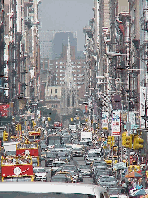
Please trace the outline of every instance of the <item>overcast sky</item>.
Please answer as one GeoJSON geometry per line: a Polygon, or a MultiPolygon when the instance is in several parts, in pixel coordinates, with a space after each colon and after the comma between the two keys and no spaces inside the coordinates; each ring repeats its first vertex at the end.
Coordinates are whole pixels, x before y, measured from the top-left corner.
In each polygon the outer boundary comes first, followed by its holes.
{"type": "Polygon", "coordinates": [[[77,43],[78,47],[78,52],[79,50],[83,51],[84,49],[84,44],[85,38],[83,32],[83,27],[84,27],[89,24],[89,21],[94,15],[92,8],[94,7],[93,0],[42,0],[42,2],[39,7],[39,13],[40,21],[42,24],[42,30],[52,30],[59,31],[57,30],[68,31],[73,31],[73,32],[77,31],[77,35],[78,41],[77,43]]]}

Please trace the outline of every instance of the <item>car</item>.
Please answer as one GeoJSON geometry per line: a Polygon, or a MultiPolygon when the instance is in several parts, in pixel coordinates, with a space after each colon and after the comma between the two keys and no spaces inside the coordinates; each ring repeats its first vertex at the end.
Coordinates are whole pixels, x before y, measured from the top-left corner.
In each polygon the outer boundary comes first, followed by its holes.
{"type": "Polygon", "coordinates": [[[107,188],[107,191],[109,195],[117,195],[121,194],[121,189],[116,187],[115,189],[115,187],[113,188],[109,187],[111,188],[107,188]]]}
{"type": "Polygon", "coordinates": [[[99,153],[91,152],[89,152],[85,157],[85,161],[87,165],[91,164],[90,165],[92,164],[94,160],[99,160],[99,161],[103,159],[101,158],[99,153]]]}
{"type": "Polygon", "coordinates": [[[100,178],[104,175],[105,177],[105,175],[109,175],[107,170],[101,170],[96,172],[92,175],[93,181],[93,183],[97,184],[99,179],[100,178]]]}
{"type": "Polygon", "coordinates": [[[34,167],[33,170],[35,177],[34,176],[34,181],[47,181],[47,177],[45,168],[43,167],[34,167]]]}
{"type": "Polygon", "coordinates": [[[58,173],[61,169],[62,171],[62,166],[66,164],[64,161],[62,161],[54,160],[52,164],[51,173],[51,175],[54,175],[58,170],[58,173]]]}
{"type": "Polygon", "coordinates": [[[73,177],[71,173],[66,171],[62,171],[62,170],[58,172],[54,175],[67,175],[67,178],[68,176],[71,181],[72,184],[73,182],[73,177]]]}
{"type": "Polygon", "coordinates": [[[64,171],[73,171],[78,172],[77,167],[74,165],[69,164],[65,164],[62,169],[64,171]]]}
{"type": "Polygon", "coordinates": [[[111,176],[102,176],[102,178],[101,176],[97,182],[97,184],[102,186],[103,187],[117,187],[117,179],[115,177],[111,176]]]}
{"type": "Polygon", "coordinates": [[[94,172],[94,171],[98,166],[98,169],[107,169],[107,163],[104,161],[100,161],[96,160],[94,161],[93,161],[91,165],[92,169],[92,172],[94,172]]]}
{"type": "Polygon", "coordinates": [[[59,175],[55,175],[51,178],[51,182],[61,182],[70,183],[73,181],[66,175],[68,174],[57,174],[59,175]]]}
{"type": "Polygon", "coordinates": [[[69,162],[70,162],[71,158],[71,154],[70,156],[69,152],[65,151],[61,152],[58,152],[58,157],[60,161],[69,162]]]}
{"type": "Polygon", "coordinates": [[[58,156],[56,152],[47,151],[46,154],[45,163],[45,167],[52,167],[53,160],[58,159],[58,156]]]}
{"type": "Polygon", "coordinates": [[[72,175],[74,183],[79,181],[79,176],[77,167],[74,165],[64,165],[62,169],[62,171],[67,172],[68,172],[72,175]]]}
{"type": "Polygon", "coordinates": [[[82,173],[83,177],[87,177],[85,176],[91,177],[92,176],[90,166],[86,165],[87,164],[83,164],[78,166],[78,171],[82,173]]]}
{"type": "Polygon", "coordinates": [[[80,147],[75,147],[74,149],[73,147],[72,153],[73,157],[83,157],[83,153],[84,155],[82,148],[80,147]]]}
{"type": "Polygon", "coordinates": [[[118,156],[112,156],[114,157],[110,156],[109,157],[108,156],[106,160],[105,158],[105,162],[108,163],[106,164],[111,166],[112,164],[112,160],[114,165],[116,163],[118,162],[118,156]]]}

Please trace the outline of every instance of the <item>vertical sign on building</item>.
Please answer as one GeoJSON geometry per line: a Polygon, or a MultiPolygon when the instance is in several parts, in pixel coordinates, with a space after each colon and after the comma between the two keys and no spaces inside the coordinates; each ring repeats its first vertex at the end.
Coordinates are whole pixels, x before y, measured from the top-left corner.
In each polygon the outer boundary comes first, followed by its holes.
{"type": "Polygon", "coordinates": [[[121,120],[121,115],[120,110],[114,110],[112,114],[112,136],[120,136],[120,132],[121,120]]]}
{"type": "MultiPolygon", "coordinates": [[[[140,116],[144,116],[145,114],[145,108],[146,94],[146,87],[140,87],[140,116]]],[[[145,123],[145,120],[141,118],[141,123],[140,121],[141,126],[139,127],[143,127],[145,123]]]]}
{"type": "Polygon", "coordinates": [[[135,129],[136,127],[135,117],[135,113],[133,112],[129,112],[129,121],[131,124],[131,129],[135,129]]]}
{"type": "Polygon", "coordinates": [[[109,113],[107,112],[102,112],[102,129],[107,130],[108,130],[108,121],[109,113]]]}

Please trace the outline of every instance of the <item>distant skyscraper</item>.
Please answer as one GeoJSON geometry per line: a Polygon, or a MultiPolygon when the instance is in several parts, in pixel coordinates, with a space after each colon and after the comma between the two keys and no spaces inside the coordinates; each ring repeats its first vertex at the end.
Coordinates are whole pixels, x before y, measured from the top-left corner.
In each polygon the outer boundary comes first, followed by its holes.
{"type": "Polygon", "coordinates": [[[47,30],[48,31],[39,31],[40,43],[40,52],[41,58],[47,58],[51,60],[52,58],[52,43],[54,32],[55,31],[51,31],[47,30]]]}
{"type": "Polygon", "coordinates": [[[70,40],[70,45],[75,47],[75,54],[77,54],[77,34],[76,32],[72,32],[66,31],[67,32],[59,31],[57,32],[55,32],[55,34],[52,44],[52,60],[56,59],[61,58],[63,50],[63,47],[66,46],[67,46],[68,42],[68,36],[70,40]]]}

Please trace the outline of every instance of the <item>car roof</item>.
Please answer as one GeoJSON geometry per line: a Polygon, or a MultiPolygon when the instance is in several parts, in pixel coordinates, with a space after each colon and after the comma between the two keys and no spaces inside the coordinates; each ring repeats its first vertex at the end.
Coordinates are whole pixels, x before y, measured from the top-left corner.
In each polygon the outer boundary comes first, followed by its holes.
{"type": "Polygon", "coordinates": [[[46,169],[43,167],[33,167],[33,169],[46,169]]]}
{"type": "Polygon", "coordinates": [[[100,191],[105,192],[107,191],[103,188],[103,187],[90,184],[70,183],[56,182],[58,183],[52,182],[45,182],[47,183],[40,182],[36,183],[32,182],[3,182],[5,183],[0,183],[0,192],[6,192],[4,191],[11,192],[20,192],[39,193],[48,193],[52,192],[69,193],[73,193],[90,194],[94,195],[97,193],[99,194],[100,191]]]}

